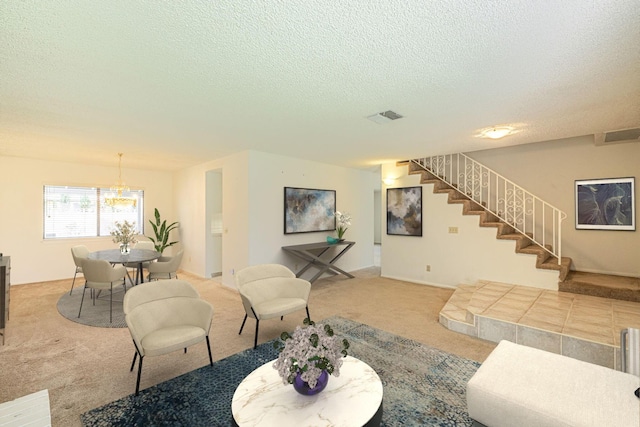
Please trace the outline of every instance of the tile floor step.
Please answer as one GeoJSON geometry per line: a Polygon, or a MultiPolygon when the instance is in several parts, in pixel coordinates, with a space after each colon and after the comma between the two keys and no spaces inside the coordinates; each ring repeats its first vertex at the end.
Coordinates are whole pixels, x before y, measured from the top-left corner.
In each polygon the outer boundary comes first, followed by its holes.
{"type": "MultiPolygon", "coordinates": [[[[554,352],[619,370],[620,330],[627,328],[640,328],[640,303],[600,297],[485,281],[480,281],[475,285],[462,285],[452,295],[440,314],[440,323],[449,329],[472,336],[497,342],[504,339],[554,352]]],[[[625,285],[632,290],[640,286],[636,278],[627,278],[625,285]]]]}

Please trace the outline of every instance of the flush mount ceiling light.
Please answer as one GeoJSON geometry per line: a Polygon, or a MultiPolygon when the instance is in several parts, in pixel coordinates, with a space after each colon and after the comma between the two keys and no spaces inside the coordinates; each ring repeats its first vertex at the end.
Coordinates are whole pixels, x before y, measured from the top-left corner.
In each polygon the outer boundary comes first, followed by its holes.
{"type": "Polygon", "coordinates": [[[381,180],[385,183],[384,184],[389,186],[394,184],[396,180],[396,178],[392,177],[386,177],[381,180]]]}
{"type": "Polygon", "coordinates": [[[119,176],[118,180],[116,184],[110,188],[111,193],[105,197],[105,201],[106,205],[113,207],[122,206],[131,206],[136,207],[137,203],[137,199],[132,197],[126,197],[123,193],[130,191],[130,188],[123,182],[121,177],[122,173],[121,163],[122,159],[123,153],[118,153],[119,159],[119,176]]]}
{"type": "Polygon", "coordinates": [[[381,112],[367,117],[367,119],[379,124],[383,124],[405,117],[391,110],[386,110],[388,111],[381,112]]]}
{"type": "Polygon", "coordinates": [[[487,128],[482,130],[479,135],[480,137],[494,139],[499,139],[505,137],[514,133],[514,128],[507,126],[497,126],[495,127],[487,128]]]}

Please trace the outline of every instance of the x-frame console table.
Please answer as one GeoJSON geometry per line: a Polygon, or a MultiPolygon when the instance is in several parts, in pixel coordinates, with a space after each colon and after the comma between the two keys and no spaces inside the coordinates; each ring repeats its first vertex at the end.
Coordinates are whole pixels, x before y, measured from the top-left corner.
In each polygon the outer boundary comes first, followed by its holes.
{"type": "Polygon", "coordinates": [[[318,279],[324,273],[337,274],[341,274],[353,279],[354,276],[343,270],[335,266],[335,262],[347,252],[356,243],[352,241],[341,241],[336,243],[331,244],[327,242],[322,242],[306,244],[286,246],[281,247],[283,250],[303,260],[308,262],[303,268],[296,273],[296,277],[300,277],[308,270],[313,267],[319,270],[309,281],[312,283],[318,279]],[[345,246],[334,256],[329,260],[321,258],[330,248],[345,246]]]}

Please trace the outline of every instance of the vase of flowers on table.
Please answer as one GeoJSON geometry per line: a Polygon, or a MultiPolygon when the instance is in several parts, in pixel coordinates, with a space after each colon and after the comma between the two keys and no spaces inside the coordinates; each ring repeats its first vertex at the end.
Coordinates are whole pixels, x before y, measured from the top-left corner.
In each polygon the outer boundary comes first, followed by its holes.
{"type": "Polygon", "coordinates": [[[318,393],[326,387],[330,375],[339,376],[342,358],[347,356],[349,345],[348,341],[335,335],[329,324],[316,324],[308,318],[304,320],[304,327],[297,326],[292,335],[287,332],[282,333],[279,340],[274,343],[274,347],[280,352],[278,357],[273,366],[281,376],[284,384],[292,384],[295,390],[304,395],[313,395],[318,393]]]}
{"type": "Polygon", "coordinates": [[[337,210],[334,215],[335,215],[336,221],[337,222],[336,227],[337,236],[340,241],[344,240],[343,238],[344,234],[351,225],[351,215],[347,213],[343,213],[337,210]]]}
{"type": "Polygon", "coordinates": [[[135,227],[135,222],[130,223],[126,220],[123,222],[115,221],[114,225],[114,229],[110,233],[113,237],[113,242],[120,243],[120,250],[122,254],[129,254],[131,249],[131,245],[135,244],[137,241],[135,237],[137,233],[135,227]]]}

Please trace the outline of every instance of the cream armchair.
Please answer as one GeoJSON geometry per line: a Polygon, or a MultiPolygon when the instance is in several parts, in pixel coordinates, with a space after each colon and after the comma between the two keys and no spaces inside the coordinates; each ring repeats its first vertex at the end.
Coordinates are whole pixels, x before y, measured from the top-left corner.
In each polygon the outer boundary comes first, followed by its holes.
{"type": "Polygon", "coordinates": [[[236,272],[235,279],[243,304],[246,313],[239,332],[241,334],[248,316],[256,320],[254,343],[254,349],[257,345],[259,322],[262,320],[279,317],[304,309],[309,319],[308,302],[311,286],[308,281],[297,278],[293,272],[284,266],[276,264],[265,264],[248,267],[236,272]]]}
{"type": "MultiPolygon", "coordinates": [[[[107,260],[94,260],[86,258],[82,262],[82,271],[85,278],[85,284],[83,291],[78,317],[80,318],[86,288],[94,290],[110,290],[110,324],[112,321],[113,287],[119,285],[123,285],[126,292],[126,282],[124,278],[128,274],[126,269],[123,265],[112,266],[107,260]]],[[[93,292],[93,302],[95,306],[95,292],[93,292]]]]}
{"type": "Polygon", "coordinates": [[[183,252],[181,249],[174,257],[162,257],[156,262],[150,262],[148,266],[149,276],[148,275],[149,280],[168,279],[177,278],[177,271],[181,263],[183,256],[183,252]]]}
{"type": "Polygon", "coordinates": [[[201,299],[196,289],[186,281],[178,280],[162,280],[157,282],[150,282],[138,285],[129,290],[125,295],[123,303],[123,310],[125,314],[125,320],[129,329],[136,350],[130,370],[132,372],[138,355],[139,359],[135,394],[138,395],[139,391],[143,360],[145,356],[156,356],[166,354],[183,348],[186,354],[187,347],[206,340],[210,364],[213,365],[209,336],[213,313],[213,307],[206,301],[201,299]]]}
{"type": "Polygon", "coordinates": [[[71,287],[70,294],[71,296],[74,286],[76,277],[78,273],[82,273],[82,264],[83,260],[87,259],[90,252],[86,246],[82,245],[72,246],[71,251],[75,266],[76,266],[74,276],[71,287]]]}

